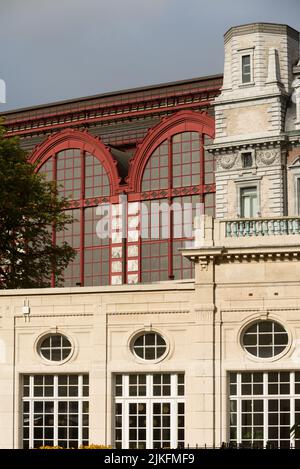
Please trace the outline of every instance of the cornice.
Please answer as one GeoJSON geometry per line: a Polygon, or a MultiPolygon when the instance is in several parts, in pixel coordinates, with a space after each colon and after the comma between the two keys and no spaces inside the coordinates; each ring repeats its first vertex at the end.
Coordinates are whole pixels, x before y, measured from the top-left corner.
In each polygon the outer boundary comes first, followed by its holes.
{"type": "Polygon", "coordinates": [[[132,310],[130,311],[121,311],[119,310],[115,312],[108,312],[107,315],[110,316],[115,316],[122,315],[120,316],[127,315],[147,315],[152,314],[150,315],[161,314],[168,314],[166,315],[173,314],[189,314],[191,310],[184,310],[178,309],[180,310],[157,310],[137,311],[132,310]]]}
{"type": "Polygon", "coordinates": [[[244,247],[246,246],[218,247],[208,247],[187,249],[181,250],[183,256],[186,257],[192,261],[199,263],[203,265],[212,262],[224,263],[231,262],[239,262],[237,263],[253,261],[256,262],[261,261],[265,262],[286,261],[300,261],[300,245],[288,245],[284,246],[280,245],[266,246],[255,246],[244,247]]]}
{"type": "Polygon", "coordinates": [[[263,149],[271,148],[280,146],[288,141],[287,134],[277,135],[277,136],[252,139],[239,140],[227,142],[219,142],[204,146],[208,151],[214,154],[242,149],[260,148],[263,149]]]}

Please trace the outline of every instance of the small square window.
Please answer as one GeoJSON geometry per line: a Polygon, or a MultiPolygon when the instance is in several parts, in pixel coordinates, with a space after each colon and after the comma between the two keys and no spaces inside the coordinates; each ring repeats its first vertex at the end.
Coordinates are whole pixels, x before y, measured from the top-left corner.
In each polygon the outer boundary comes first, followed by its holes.
{"type": "Polygon", "coordinates": [[[253,166],[253,157],[251,152],[245,152],[241,154],[242,163],[242,167],[245,168],[249,168],[253,166]]]}

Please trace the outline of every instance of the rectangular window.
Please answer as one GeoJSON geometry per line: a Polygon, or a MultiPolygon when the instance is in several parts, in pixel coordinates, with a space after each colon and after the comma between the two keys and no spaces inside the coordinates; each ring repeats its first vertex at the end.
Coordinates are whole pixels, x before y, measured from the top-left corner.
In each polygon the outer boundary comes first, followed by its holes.
{"type": "Polygon", "coordinates": [[[230,373],[230,440],[232,444],[261,448],[265,447],[276,448],[288,448],[293,447],[300,448],[300,442],[299,435],[294,435],[290,430],[293,425],[300,423],[300,389],[298,385],[300,378],[300,372],[279,372],[252,372],[230,373]]]}
{"type": "Polygon", "coordinates": [[[252,153],[250,152],[245,152],[241,154],[242,160],[242,164],[243,168],[251,168],[253,164],[253,160],[252,153]]]}
{"type": "Polygon", "coordinates": [[[257,187],[249,187],[247,188],[241,188],[240,191],[240,198],[241,216],[244,218],[250,218],[257,217],[258,209],[257,191],[257,187]]]}
{"type": "Polygon", "coordinates": [[[64,448],[77,448],[81,445],[88,445],[89,431],[89,379],[88,375],[23,375],[23,449],[38,448],[42,446],[60,446],[64,448]]]}
{"type": "Polygon", "coordinates": [[[161,374],[119,374],[115,376],[115,414],[114,439],[116,448],[132,449],[184,448],[184,374],[159,373],[161,374]]]}
{"type": "Polygon", "coordinates": [[[300,178],[299,176],[296,180],[296,203],[297,211],[297,215],[300,216],[300,178]]]}
{"type": "Polygon", "coordinates": [[[252,81],[251,78],[251,58],[250,54],[248,54],[242,56],[242,83],[249,83],[252,81]]]}

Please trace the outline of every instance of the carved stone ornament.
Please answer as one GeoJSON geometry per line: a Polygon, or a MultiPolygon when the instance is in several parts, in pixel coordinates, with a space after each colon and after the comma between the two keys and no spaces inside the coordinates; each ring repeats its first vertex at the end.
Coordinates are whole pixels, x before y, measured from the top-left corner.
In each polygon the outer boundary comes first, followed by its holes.
{"type": "Polygon", "coordinates": [[[280,150],[278,149],[272,149],[270,150],[261,150],[257,151],[256,158],[257,164],[260,165],[270,165],[274,163],[275,161],[279,161],[280,157],[280,150]]]}
{"type": "Polygon", "coordinates": [[[228,170],[232,168],[235,164],[236,163],[237,155],[233,154],[229,155],[220,155],[218,158],[218,166],[219,166],[224,169],[228,170]]]}

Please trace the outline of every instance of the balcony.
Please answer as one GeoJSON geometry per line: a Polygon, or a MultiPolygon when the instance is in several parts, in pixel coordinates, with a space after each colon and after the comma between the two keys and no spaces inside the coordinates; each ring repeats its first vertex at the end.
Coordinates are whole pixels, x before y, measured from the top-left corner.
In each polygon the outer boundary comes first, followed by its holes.
{"type": "Polygon", "coordinates": [[[285,252],[300,251],[300,217],[285,217],[234,219],[215,219],[206,215],[201,215],[195,218],[195,240],[194,247],[189,250],[211,251],[215,251],[243,253],[249,252],[285,252]]]}
{"type": "Polygon", "coordinates": [[[283,236],[300,234],[300,217],[281,217],[279,218],[249,219],[229,220],[225,220],[225,236],[229,238],[237,238],[267,236],[283,236]]]}

